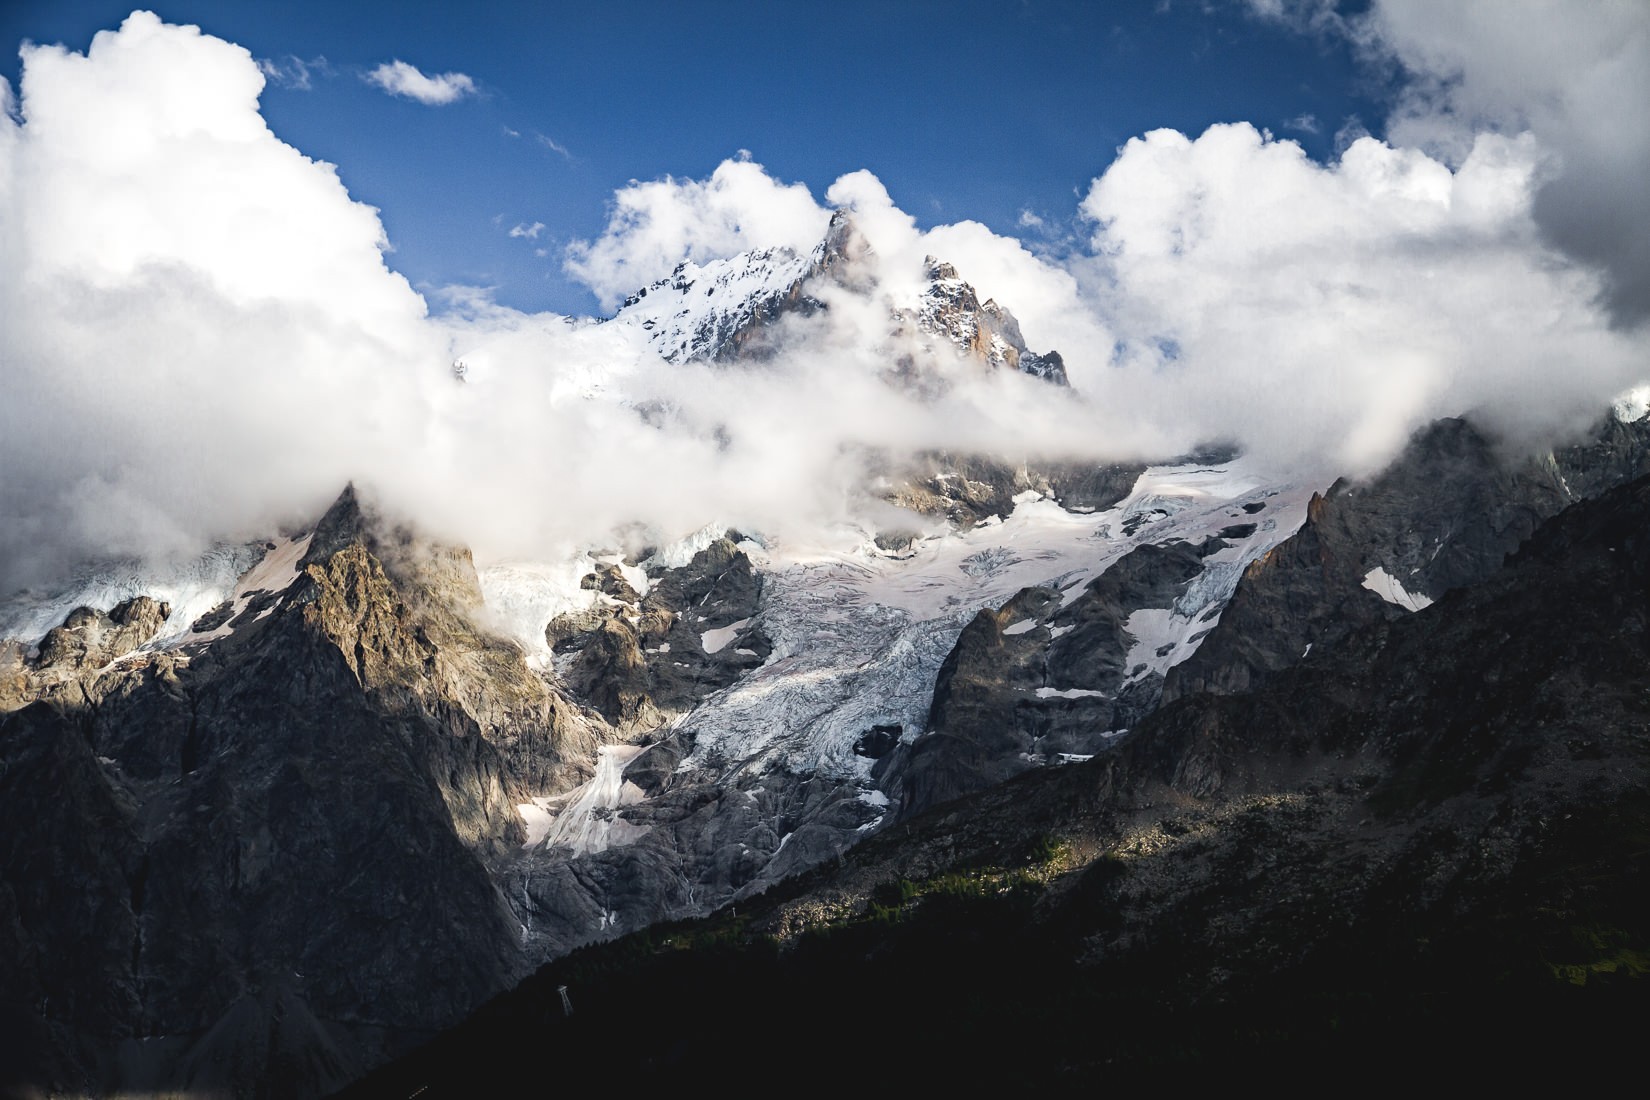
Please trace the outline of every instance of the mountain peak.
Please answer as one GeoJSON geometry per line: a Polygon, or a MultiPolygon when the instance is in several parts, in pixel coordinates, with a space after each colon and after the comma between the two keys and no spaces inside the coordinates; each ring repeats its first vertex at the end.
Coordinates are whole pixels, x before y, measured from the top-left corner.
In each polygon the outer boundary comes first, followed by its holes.
{"type": "Polygon", "coordinates": [[[924,264],[929,281],[954,281],[959,279],[956,268],[952,264],[942,261],[931,255],[924,257],[924,264]]]}
{"type": "MultiPolygon", "coordinates": [[[[739,357],[761,357],[772,352],[765,337],[771,326],[788,314],[807,316],[828,307],[810,289],[823,279],[853,293],[868,296],[878,292],[873,249],[849,210],[834,211],[823,238],[806,257],[784,247],[752,250],[730,258],[705,262],[683,261],[667,276],[627,297],[611,323],[640,328],[649,343],[666,361],[724,361],[739,357]]],[[[917,303],[889,302],[894,334],[908,324],[924,335],[943,337],[959,352],[991,369],[1008,368],[1058,384],[1068,384],[1059,353],[1036,354],[1027,348],[1014,315],[993,300],[983,302],[951,263],[929,256],[924,259],[926,285],[917,303]]]]}
{"type": "Polygon", "coordinates": [[[824,238],[813,252],[814,274],[829,272],[848,285],[863,281],[843,278],[851,272],[864,266],[867,258],[874,254],[874,250],[856,222],[851,212],[845,209],[837,209],[832,215],[824,238]]]}
{"type": "Polygon", "coordinates": [[[303,563],[323,562],[338,551],[355,542],[364,542],[369,538],[370,523],[353,482],[349,482],[317,523],[303,563]]]}
{"type": "Polygon", "coordinates": [[[992,298],[982,303],[972,285],[961,279],[954,265],[929,255],[924,260],[928,282],[915,309],[903,311],[920,333],[946,338],[961,353],[983,363],[987,369],[1012,369],[1061,386],[1069,384],[1059,352],[1039,354],[1028,349],[1015,316],[992,298]]]}

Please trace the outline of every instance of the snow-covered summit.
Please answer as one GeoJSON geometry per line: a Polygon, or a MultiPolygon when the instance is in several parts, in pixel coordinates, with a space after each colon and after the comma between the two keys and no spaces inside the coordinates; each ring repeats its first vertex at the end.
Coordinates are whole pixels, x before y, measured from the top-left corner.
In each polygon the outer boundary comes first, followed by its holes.
{"type": "MultiPolygon", "coordinates": [[[[874,253],[846,210],[834,213],[825,237],[806,256],[784,247],[760,249],[703,264],[685,260],[668,276],[628,296],[610,323],[641,330],[650,346],[669,362],[715,361],[761,353],[760,334],[786,314],[806,315],[828,308],[818,282],[825,279],[855,294],[882,295],[870,261],[874,253]]],[[[993,300],[983,302],[952,265],[928,256],[922,289],[911,299],[884,296],[890,339],[914,335],[929,352],[945,346],[989,369],[1008,368],[1062,385],[1067,379],[1059,353],[1038,354],[1028,350],[1013,314],[993,300]]]]}
{"type": "Polygon", "coordinates": [[[750,333],[801,301],[803,282],[813,269],[813,256],[801,256],[783,247],[764,249],[701,265],[687,260],[677,266],[671,275],[627,297],[613,322],[642,329],[650,346],[669,362],[721,359],[743,348],[750,333]]]}

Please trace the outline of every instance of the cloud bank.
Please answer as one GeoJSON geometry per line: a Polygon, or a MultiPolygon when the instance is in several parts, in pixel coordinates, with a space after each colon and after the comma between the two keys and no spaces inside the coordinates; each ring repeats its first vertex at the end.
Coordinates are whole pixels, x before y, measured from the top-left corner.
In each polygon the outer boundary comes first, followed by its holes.
{"type": "Polygon", "coordinates": [[[1294,142],[1272,140],[1245,123],[1213,127],[1196,139],[1161,130],[1130,141],[1084,198],[1081,211],[1095,223],[1093,272],[1102,308],[1123,336],[1117,368],[1105,375],[1111,400],[1153,417],[1183,416],[1214,433],[1224,419],[1249,450],[1275,460],[1367,472],[1386,462],[1415,428],[1436,416],[1468,413],[1523,441],[1540,442],[1583,425],[1645,370],[1644,341],[1615,334],[1596,305],[1599,279],[1544,247],[1529,212],[1543,153],[1534,138],[1482,135],[1456,170],[1419,152],[1361,137],[1333,165],[1314,164],[1294,142]]]}
{"type": "Polygon", "coordinates": [[[1396,66],[1404,78],[1402,95],[1386,127],[1392,143],[1420,148],[1455,166],[1469,156],[1482,131],[1534,135],[1547,159],[1535,188],[1532,215],[1545,241],[1602,273],[1601,294],[1618,324],[1639,325],[1650,319],[1650,218],[1650,130],[1644,124],[1644,104],[1650,101],[1650,5],[1632,0],[1607,0],[1578,6],[1565,0],[1503,0],[1441,4],[1425,0],[1376,0],[1364,14],[1344,17],[1332,0],[1249,0],[1250,9],[1262,18],[1351,39],[1370,59],[1396,66]]]}
{"type": "MultiPolygon", "coordinates": [[[[1328,165],[1242,122],[1191,136],[1160,129],[1103,154],[1076,211],[1088,248],[1056,261],[973,221],[922,229],[869,171],[847,173],[818,196],[739,155],[705,178],[634,182],[617,192],[604,233],[570,247],[564,262],[610,306],[688,259],[701,263],[753,248],[812,249],[834,207],[848,207],[873,247],[877,285],[894,300],[914,292],[930,253],[1016,313],[1029,346],[1065,355],[1076,395],[1011,375],[956,374],[942,394],[920,397],[890,386],[887,300],[834,291],[829,312],[791,324],[783,355],[756,368],[665,364],[624,327],[502,309],[477,292],[452,291],[439,315],[387,264],[378,212],[349,196],[332,166],[306,157],[271,133],[258,110],[266,74],[245,49],[138,12],[79,55],[57,47],[26,47],[20,100],[0,117],[0,578],[0,590],[47,582],[84,557],[170,557],[312,519],[349,479],[442,536],[469,541],[483,558],[547,557],[639,523],[668,538],[717,520],[800,540],[831,525],[876,518],[861,489],[874,456],[926,448],[1107,458],[1162,457],[1215,438],[1236,441],[1263,461],[1324,478],[1376,469],[1426,420],[1471,411],[1516,439],[1536,443],[1578,428],[1646,373],[1646,334],[1621,323],[1622,275],[1556,240],[1542,213],[1564,153],[1536,127],[1478,131],[1459,149],[1363,137],[1328,165]]],[[[1405,101],[1402,127],[1423,117],[1405,101]]]]}
{"type": "Polygon", "coordinates": [[[383,264],[384,235],[375,210],[351,201],[332,166],[310,160],[273,136],[257,111],[263,76],[247,51],[139,11],[116,32],[99,33],[84,56],[56,47],[25,47],[19,123],[0,119],[0,505],[0,568],[15,585],[93,554],[189,553],[214,534],[245,534],[277,514],[296,514],[336,493],[345,469],[392,466],[397,435],[421,430],[420,370],[440,370],[445,349],[424,322],[426,303],[383,264]]]}
{"type": "Polygon", "coordinates": [[[477,92],[471,76],[457,72],[427,75],[408,63],[397,59],[380,65],[363,76],[366,81],[375,85],[392,95],[410,99],[431,106],[446,105],[477,92]]]}

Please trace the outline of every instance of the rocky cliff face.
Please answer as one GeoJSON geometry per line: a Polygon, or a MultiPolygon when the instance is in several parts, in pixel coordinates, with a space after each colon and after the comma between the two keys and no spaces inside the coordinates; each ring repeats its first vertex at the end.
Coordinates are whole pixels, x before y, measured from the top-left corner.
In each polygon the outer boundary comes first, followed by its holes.
{"type": "MultiPolygon", "coordinates": [[[[1162,682],[1146,662],[1133,660],[1140,644],[1128,625],[1159,612],[1165,619],[1205,571],[1205,560],[1228,547],[1213,537],[1198,544],[1143,545],[1128,553],[1069,600],[1052,588],[1026,588],[1000,609],[983,611],[965,628],[938,675],[926,734],[888,759],[880,774],[904,817],[994,785],[1038,765],[1090,757],[1154,710],[1162,682]]],[[[1166,638],[1153,649],[1153,658],[1165,658],[1180,644],[1166,638]]]]}
{"type": "Polygon", "coordinates": [[[1503,454],[1468,421],[1442,420],[1418,433],[1398,461],[1367,485],[1339,481],[1312,504],[1299,535],[1250,567],[1227,609],[1198,652],[1170,673],[1164,693],[1167,700],[1202,691],[1243,691],[1267,677],[1376,623],[1407,615],[1456,588],[1486,578],[1541,522],[1573,502],[1650,470],[1645,452],[1650,420],[1625,423],[1612,416],[1601,423],[1590,443],[1528,458],[1503,454]]]}
{"type": "Polygon", "coordinates": [[[773,648],[759,626],[752,626],[760,605],[762,583],[745,552],[725,536],[694,555],[686,567],[668,572],[642,597],[612,564],[585,578],[584,584],[599,595],[592,608],[560,616],[547,626],[547,640],[561,651],[577,654],[568,673],[568,687],[621,730],[651,730],[686,712],[712,692],[730,685],[743,673],[761,665],[773,648]]]}
{"type": "Polygon", "coordinates": [[[172,613],[169,605],[143,595],[123,601],[106,612],[89,607],[78,607],[40,640],[31,653],[19,640],[0,641],[0,713],[20,707],[28,701],[63,691],[74,692],[80,680],[97,677],[154,637],[172,613]]]}
{"type": "Polygon", "coordinates": [[[992,298],[982,303],[973,287],[959,277],[954,266],[930,256],[925,259],[927,281],[916,309],[901,312],[901,319],[926,336],[940,337],[988,368],[1018,371],[1060,385],[1068,384],[1063,361],[1057,351],[1039,355],[1028,350],[1014,316],[992,298]]]}
{"type": "Polygon", "coordinates": [[[1249,537],[1265,501],[1249,501],[1229,525],[1197,542],[1139,546],[1074,595],[1042,588],[1024,589],[1003,607],[976,616],[941,669],[925,734],[879,762],[877,774],[906,816],[988,787],[1048,761],[1087,757],[1168,701],[1202,692],[1240,693],[1375,626],[1413,614],[1445,594],[1491,575],[1539,524],[1588,489],[1596,492],[1644,472],[1650,421],[1625,423],[1611,416],[1597,428],[1593,442],[1530,458],[1504,455],[1465,420],[1443,420],[1418,434],[1399,461],[1368,484],[1338,483],[1310,500],[1301,529],[1247,565],[1240,580],[1217,591],[1207,561],[1221,559],[1228,538],[1249,537]],[[1178,618],[1181,630],[1163,629],[1178,618]]]}
{"type": "Polygon", "coordinates": [[[1070,959],[1161,959],[1141,928],[1201,960],[1227,952],[1258,976],[1282,964],[1263,914],[1298,902],[1331,924],[1363,904],[1390,906],[1412,880],[1383,861],[1474,876],[1470,843],[1505,846],[1496,822],[1512,822],[1515,855],[1540,840],[1539,814],[1495,801],[1533,760],[1543,789],[1581,789],[1568,761],[1630,763],[1624,741],[1589,739],[1585,724],[1627,722],[1617,710],[1585,712],[1572,689],[1595,654],[1588,631],[1631,654],[1632,607],[1615,603],[1567,628],[1544,624],[1580,592],[1567,580],[1521,625],[1519,602],[1570,554],[1582,585],[1616,583],[1600,550],[1625,519],[1543,543],[1509,597],[1445,616],[1467,576],[1577,484],[1602,485],[1644,451],[1625,426],[1571,456],[1510,468],[1461,425],[1443,425],[1384,483],[1339,487],[1307,508],[1307,490],[1270,483],[1223,457],[1138,472],[1086,470],[988,510],[1022,476],[973,467],[983,514],[948,533],[834,562],[777,564],[759,542],[730,533],[666,561],[596,560],[568,611],[545,625],[546,662],[487,629],[482,587],[466,550],[429,542],[345,494],[306,537],[274,540],[222,604],[178,635],[155,600],[77,613],[35,645],[9,647],[3,673],[17,704],[0,725],[0,1014],[22,1044],[2,1063],[17,1079],[77,1091],[218,1087],[250,1093],[276,1067],[291,1096],[323,1092],[442,1027],[538,965],[594,942],[756,900],[799,874],[842,873],[804,905],[772,911],[773,928],[792,928],[897,879],[950,874],[947,861],[1031,848],[1058,831],[1088,855],[1047,901],[1054,928],[1091,924],[1094,897],[1116,914],[1081,934],[1070,959]],[[1158,701],[1254,582],[1250,562],[1301,560],[1305,596],[1273,606],[1274,649],[1295,655],[1236,695],[1158,701]],[[1272,851],[1350,853],[1345,881],[1314,878],[1309,853],[1275,873],[1282,894],[1243,893],[1272,851]],[[1510,726],[1572,711],[1559,755],[1510,726]],[[1409,816],[1368,843],[1345,824],[1387,811],[1409,816]],[[1563,641],[1566,666],[1544,661],[1526,628],[1563,641]],[[1444,459],[1465,508],[1452,511],[1435,491],[1444,459]],[[1251,898],[1255,912],[1217,917],[1212,896],[1251,898]],[[1449,636],[1422,643],[1419,623],[1449,621],[1449,636]],[[1438,845],[1459,813],[1466,845],[1438,845]],[[1234,946],[1218,928],[1243,928],[1255,946],[1234,946]],[[1377,566],[1405,582],[1368,588],[1377,566]],[[1427,645],[1480,650],[1437,660],[1427,645]],[[1368,611],[1350,632],[1347,598],[1368,611]]]}
{"type": "MultiPolygon", "coordinates": [[[[585,766],[593,751],[581,713],[528,670],[518,649],[478,631],[462,617],[475,583],[465,555],[374,533],[349,493],[323,519],[262,610],[227,623],[222,634],[82,674],[0,721],[0,961],[6,1031],[21,1040],[22,1078],[81,1093],[115,1088],[273,1090],[269,1095],[311,1095],[335,1086],[420,1035],[444,1026],[523,973],[518,926],[489,874],[488,864],[521,840],[514,804],[524,786],[585,766]]],[[[78,612],[40,653],[56,660],[102,629],[104,643],[117,632],[78,612]]],[[[119,628],[143,621],[136,606],[106,617],[119,628]]]]}
{"type": "Polygon", "coordinates": [[[1015,464],[987,456],[932,452],[915,456],[904,469],[896,471],[885,499],[899,507],[967,529],[990,517],[1005,518],[1013,512],[1017,498],[1029,493],[1047,497],[1074,511],[1104,511],[1126,497],[1147,467],[1138,463],[1090,464],[1049,462],[1015,464]]]}
{"type": "MultiPolygon", "coordinates": [[[[1154,1081],[1192,1065],[1222,1074],[1243,1058],[1331,1074],[1397,1057],[1402,1068],[1448,1066],[1490,1076],[1527,1074],[1529,1059],[1499,1051],[1631,1050],[1646,1007],[1645,958],[1650,948],[1644,842],[1650,828],[1650,682],[1650,482],[1640,480],[1569,508],[1542,526],[1504,566],[1415,613],[1375,623],[1244,693],[1185,696],[1083,765],[1036,771],[887,830],[831,864],[707,922],[667,927],[553,964],[458,1031],[366,1083],[363,1089],[450,1095],[519,1073],[529,1025],[534,1059],[635,1050],[617,1023],[651,997],[692,999],[697,1012],[664,1044],[637,1055],[633,1071],[644,1084],[712,1070],[730,1033],[746,1043],[748,1072],[781,1071],[799,1027],[817,1044],[863,1042],[866,989],[898,990],[901,1049],[923,1053],[898,1079],[1026,1087],[1154,1081]],[[577,1007],[564,1016],[558,989],[577,1007]]],[[[1028,597],[1011,614],[1037,612],[1028,597]]]]}

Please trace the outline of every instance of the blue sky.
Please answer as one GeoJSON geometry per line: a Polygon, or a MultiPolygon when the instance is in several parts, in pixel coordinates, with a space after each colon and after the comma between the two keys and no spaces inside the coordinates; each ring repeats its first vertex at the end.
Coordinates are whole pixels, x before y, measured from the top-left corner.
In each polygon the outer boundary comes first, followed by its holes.
{"type": "MultiPolygon", "coordinates": [[[[1255,18],[1240,4],[1026,0],[1019,2],[829,2],[398,3],[393,5],[176,0],[153,7],[169,23],[192,23],[280,67],[263,94],[262,111],[277,136],[312,157],[334,163],[354,198],[378,207],[395,251],[389,263],[422,289],[456,283],[490,286],[504,305],[576,314],[598,311],[594,297],[560,268],[567,241],[597,237],[614,191],[633,179],[704,176],[743,149],[779,180],[804,182],[818,196],[841,173],[868,168],[923,226],[972,218],[1041,250],[1060,250],[1082,193],[1127,139],[1162,126],[1195,135],[1214,122],[1246,120],[1300,142],[1315,159],[1331,158],[1344,127],[1380,127],[1389,79],[1376,67],[1356,64],[1346,40],[1255,18]],[[463,73],[475,91],[441,107],[390,96],[361,77],[395,59],[429,74],[463,73]],[[511,227],[539,224],[537,237],[508,236],[511,227]],[[294,86],[295,59],[307,68],[307,87],[294,86]],[[1023,211],[1044,220],[1041,228],[1022,224],[1023,211]]],[[[0,8],[0,40],[10,44],[0,73],[18,85],[17,42],[58,43],[83,53],[96,31],[116,28],[133,5],[105,0],[14,0],[0,8]]]]}

